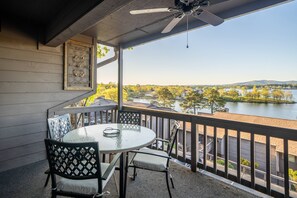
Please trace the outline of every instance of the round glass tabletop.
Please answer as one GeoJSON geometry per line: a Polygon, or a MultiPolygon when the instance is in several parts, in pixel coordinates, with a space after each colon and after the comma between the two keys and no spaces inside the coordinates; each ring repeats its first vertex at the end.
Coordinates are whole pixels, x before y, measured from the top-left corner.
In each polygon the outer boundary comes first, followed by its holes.
{"type": "Polygon", "coordinates": [[[99,142],[99,148],[100,152],[105,153],[112,153],[123,152],[141,148],[150,144],[155,140],[156,136],[155,132],[148,128],[136,125],[122,124],[100,124],[98,125],[93,125],[80,128],[73,130],[66,134],[63,138],[63,142],[99,142]]]}

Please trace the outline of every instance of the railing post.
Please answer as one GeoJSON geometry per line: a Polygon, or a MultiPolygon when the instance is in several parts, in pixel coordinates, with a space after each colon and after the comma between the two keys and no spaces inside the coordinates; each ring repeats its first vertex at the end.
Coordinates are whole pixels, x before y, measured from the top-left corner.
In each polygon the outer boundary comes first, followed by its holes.
{"type": "Polygon", "coordinates": [[[224,144],[225,148],[224,147],[225,151],[225,177],[228,178],[228,173],[229,157],[229,147],[228,143],[229,145],[229,139],[228,130],[229,129],[225,128],[225,146],[224,144]]]}
{"type": "Polygon", "coordinates": [[[123,48],[120,46],[118,50],[119,50],[118,67],[118,110],[122,110],[123,102],[123,48]]]}
{"type": "Polygon", "coordinates": [[[213,149],[214,151],[214,156],[213,163],[214,163],[213,165],[214,169],[214,173],[217,174],[217,127],[214,127],[214,135],[213,139],[214,145],[213,149]]]}
{"type": "Polygon", "coordinates": [[[270,162],[271,164],[270,155],[270,136],[266,136],[266,192],[269,196],[271,193],[271,167],[270,162]]]}
{"type": "Polygon", "coordinates": [[[284,187],[285,197],[289,197],[289,190],[290,192],[289,185],[289,160],[288,162],[289,157],[288,154],[289,156],[288,147],[288,139],[285,138],[284,141],[284,187]]]}
{"type": "Polygon", "coordinates": [[[241,134],[239,130],[237,132],[237,182],[240,183],[241,183],[241,158],[240,160],[241,156],[241,134]]]}
{"type": "Polygon", "coordinates": [[[198,171],[197,170],[197,144],[196,137],[197,139],[196,129],[196,123],[192,121],[191,124],[191,170],[194,172],[198,171]]]}

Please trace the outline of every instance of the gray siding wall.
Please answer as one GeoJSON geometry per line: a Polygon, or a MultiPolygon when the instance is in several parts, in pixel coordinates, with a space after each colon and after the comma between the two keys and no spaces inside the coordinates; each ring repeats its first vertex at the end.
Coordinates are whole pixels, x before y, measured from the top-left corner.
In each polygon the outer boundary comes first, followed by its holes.
{"type": "MultiPolygon", "coordinates": [[[[2,24],[0,35],[0,172],[10,169],[28,164],[45,159],[45,149],[43,141],[47,134],[47,109],[62,103],[85,93],[85,91],[63,91],[63,47],[52,48],[40,45],[33,39],[15,29],[6,26],[2,24]]],[[[78,36],[74,40],[81,40],[85,42],[92,42],[92,38],[78,36]]]]}
{"type": "MultiPolygon", "coordinates": [[[[255,142],[255,160],[259,165],[258,169],[265,171],[266,169],[266,145],[258,142],[255,142]]],[[[237,138],[231,137],[229,135],[229,160],[236,162],[237,160],[237,138]]],[[[251,141],[242,139],[241,142],[241,157],[242,157],[250,161],[250,142],[251,141]]],[[[271,172],[272,174],[276,174],[276,159],[275,146],[271,146],[270,150],[271,154],[270,158],[271,160],[271,172]]],[[[224,156],[224,152],[221,152],[222,156],[224,156]]],[[[221,143],[224,144],[224,138],[221,143]]]]}

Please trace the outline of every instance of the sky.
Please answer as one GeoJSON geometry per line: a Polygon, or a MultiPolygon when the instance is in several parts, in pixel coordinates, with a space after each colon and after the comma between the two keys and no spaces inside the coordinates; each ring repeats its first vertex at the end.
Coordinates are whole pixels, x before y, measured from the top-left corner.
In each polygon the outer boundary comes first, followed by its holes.
{"type": "MultiPolygon", "coordinates": [[[[246,15],[228,20],[216,27],[208,26],[198,29],[189,32],[189,48],[186,48],[186,32],[173,36],[134,47],[132,50],[124,50],[124,67],[123,71],[124,79],[124,85],[132,84],[179,85],[212,85],[225,84],[255,80],[277,80],[281,81],[292,80],[297,80],[297,1],[294,1],[246,15]]],[[[98,69],[98,74],[97,83],[117,82],[117,61],[98,69]]]]}

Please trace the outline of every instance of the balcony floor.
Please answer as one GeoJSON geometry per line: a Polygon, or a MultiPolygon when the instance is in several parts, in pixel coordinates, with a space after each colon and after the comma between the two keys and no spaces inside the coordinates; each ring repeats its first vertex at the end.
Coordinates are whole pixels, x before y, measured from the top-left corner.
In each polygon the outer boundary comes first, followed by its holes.
{"type": "MultiPolygon", "coordinates": [[[[200,173],[193,173],[187,168],[173,162],[171,162],[171,171],[174,178],[175,189],[171,190],[173,197],[187,198],[202,197],[239,197],[244,198],[255,197],[255,196],[223,183],[200,173]]],[[[36,163],[12,170],[7,171],[0,174],[0,197],[10,198],[27,197],[34,197],[38,198],[43,197],[50,197],[51,194],[50,189],[50,183],[45,189],[43,186],[47,176],[44,173],[48,166],[47,161],[42,161],[36,163]]],[[[131,198],[144,197],[142,198],[151,197],[169,197],[166,186],[165,174],[161,173],[154,173],[143,170],[138,170],[138,175],[135,181],[128,179],[127,192],[127,197],[131,198]]],[[[112,178],[110,182],[105,189],[111,191],[111,196],[107,197],[117,197],[115,187],[114,181],[112,178]]]]}

